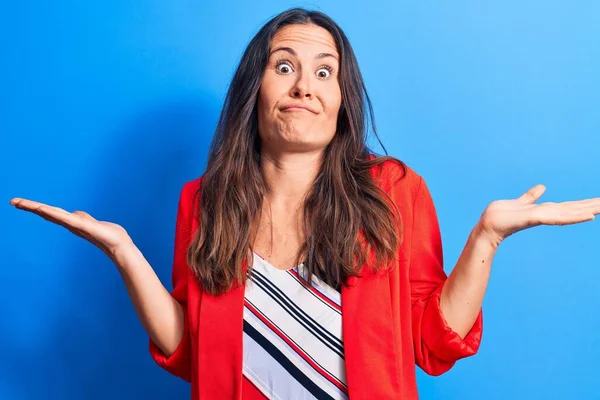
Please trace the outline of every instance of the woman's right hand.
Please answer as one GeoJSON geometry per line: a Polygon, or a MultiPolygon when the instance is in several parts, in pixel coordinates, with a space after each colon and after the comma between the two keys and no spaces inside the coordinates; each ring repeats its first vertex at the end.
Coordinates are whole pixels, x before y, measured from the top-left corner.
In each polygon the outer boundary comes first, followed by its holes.
{"type": "Polygon", "coordinates": [[[38,215],[47,220],[64,227],[95,245],[108,255],[118,268],[139,318],[149,336],[165,355],[173,354],[184,336],[185,320],[183,307],[170,293],[163,285],[153,269],[131,239],[124,228],[119,225],[109,222],[97,220],[87,213],[82,211],[68,212],[60,208],[21,198],[14,198],[9,203],[15,207],[38,215]]]}
{"type": "Polygon", "coordinates": [[[20,198],[14,198],[9,203],[17,208],[36,214],[49,221],[62,226],[66,228],[74,234],[87,240],[99,248],[115,262],[119,254],[133,246],[133,242],[124,228],[114,223],[97,220],[87,213],[83,211],[79,211],[69,212],[63,209],[34,201],[20,198]]]}

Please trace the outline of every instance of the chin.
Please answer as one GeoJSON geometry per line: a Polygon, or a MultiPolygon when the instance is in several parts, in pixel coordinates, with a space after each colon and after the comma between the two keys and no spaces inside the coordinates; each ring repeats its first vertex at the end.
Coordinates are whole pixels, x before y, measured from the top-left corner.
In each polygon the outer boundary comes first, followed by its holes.
{"type": "MultiPolygon", "coordinates": [[[[293,152],[311,152],[323,150],[328,146],[332,138],[327,141],[323,141],[323,137],[308,137],[306,134],[298,132],[289,132],[279,133],[275,135],[271,135],[267,142],[270,148],[278,150],[283,150],[293,152]]],[[[318,135],[310,135],[314,136],[318,135]]]]}

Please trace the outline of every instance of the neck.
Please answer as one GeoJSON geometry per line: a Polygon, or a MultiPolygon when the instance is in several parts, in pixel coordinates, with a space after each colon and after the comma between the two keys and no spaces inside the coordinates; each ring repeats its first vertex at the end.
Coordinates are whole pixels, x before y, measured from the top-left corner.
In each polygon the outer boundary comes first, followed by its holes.
{"type": "Polygon", "coordinates": [[[293,153],[261,151],[261,169],[269,189],[266,196],[271,206],[287,208],[299,205],[304,200],[304,196],[312,185],[320,170],[323,158],[323,151],[297,153],[293,153]]]}

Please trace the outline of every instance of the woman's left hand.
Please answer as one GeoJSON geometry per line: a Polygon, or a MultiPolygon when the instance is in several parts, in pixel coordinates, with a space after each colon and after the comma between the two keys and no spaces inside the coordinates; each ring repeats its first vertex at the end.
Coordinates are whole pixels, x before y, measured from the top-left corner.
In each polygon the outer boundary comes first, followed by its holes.
{"type": "Polygon", "coordinates": [[[496,246],[509,236],[521,230],[540,225],[569,225],[594,220],[596,215],[600,213],[600,198],[596,198],[558,203],[550,202],[534,204],[546,190],[545,186],[540,184],[533,187],[519,198],[510,200],[500,200],[490,203],[483,213],[479,222],[480,233],[487,237],[496,246]]]}

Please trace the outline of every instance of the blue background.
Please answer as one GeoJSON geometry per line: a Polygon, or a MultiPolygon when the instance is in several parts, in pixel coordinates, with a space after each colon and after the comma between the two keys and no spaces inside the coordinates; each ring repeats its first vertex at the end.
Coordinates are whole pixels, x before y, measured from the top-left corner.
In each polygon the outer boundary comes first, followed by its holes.
{"type": "MultiPolygon", "coordinates": [[[[377,2],[324,1],[317,3],[277,1],[167,2],[113,2],[6,2],[0,17],[0,197],[6,204],[0,208],[0,283],[0,399],[74,399],[189,398],[189,385],[156,367],[147,352],[147,339],[114,266],[102,252],[64,229],[7,205],[11,197],[26,197],[123,224],[169,289],[176,203],[182,183],[200,175],[205,167],[207,151],[229,80],[249,39],[271,16],[295,4],[319,9],[334,17],[351,39],[375,106],[377,126],[390,154],[403,159],[426,179],[436,203],[444,242],[446,270],[449,274],[481,212],[491,200],[517,197],[539,182],[549,188],[540,201],[564,201],[600,196],[598,144],[600,128],[600,6],[598,2],[531,1],[377,2]]],[[[480,351],[438,378],[418,371],[421,399],[597,399],[600,311],[598,245],[600,226],[594,222],[562,227],[539,226],[510,237],[498,250],[484,304],[484,334],[480,351]]]]}

